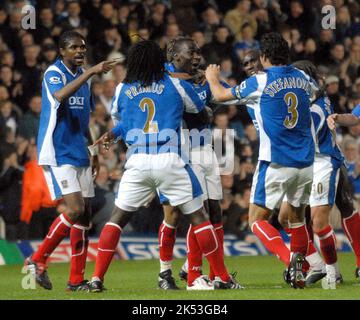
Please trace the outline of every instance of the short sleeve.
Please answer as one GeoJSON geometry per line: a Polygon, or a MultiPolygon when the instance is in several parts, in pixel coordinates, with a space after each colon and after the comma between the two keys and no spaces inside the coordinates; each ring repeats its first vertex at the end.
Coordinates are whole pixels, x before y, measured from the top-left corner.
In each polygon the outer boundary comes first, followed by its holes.
{"type": "Polygon", "coordinates": [[[54,96],[54,93],[58,91],[64,87],[65,85],[63,77],[61,73],[55,70],[50,70],[46,72],[44,76],[44,80],[46,84],[47,88],[52,96],[54,96]]]}
{"type": "Polygon", "coordinates": [[[191,84],[185,81],[181,80],[179,82],[179,88],[177,89],[181,92],[179,92],[183,99],[185,107],[185,111],[189,113],[198,113],[203,110],[205,106],[203,101],[200,98],[198,94],[193,88],[191,84]]]}
{"type": "Polygon", "coordinates": [[[111,130],[114,135],[116,140],[121,138],[124,137],[124,132],[123,127],[121,122],[120,122],[111,130]]]}
{"type": "Polygon", "coordinates": [[[239,85],[232,87],[231,90],[232,93],[237,99],[245,102],[250,96],[254,96],[258,90],[258,82],[256,76],[253,76],[245,80],[239,85]]]}
{"type": "Polygon", "coordinates": [[[113,97],[111,105],[111,117],[115,126],[120,122],[120,99],[119,99],[122,87],[123,87],[123,83],[120,83],[116,88],[114,97],[113,97]]]}
{"type": "Polygon", "coordinates": [[[353,109],[352,114],[356,116],[356,117],[360,117],[360,104],[358,105],[353,109]]]}

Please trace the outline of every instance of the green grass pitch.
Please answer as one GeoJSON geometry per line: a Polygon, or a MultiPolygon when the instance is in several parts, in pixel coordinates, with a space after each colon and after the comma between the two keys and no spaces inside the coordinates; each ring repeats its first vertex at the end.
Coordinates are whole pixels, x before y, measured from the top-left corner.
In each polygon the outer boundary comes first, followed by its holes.
{"type": "MultiPolygon", "coordinates": [[[[5,300],[23,299],[28,300],[40,299],[61,300],[96,299],[149,300],[149,299],[170,300],[186,299],[191,300],[199,299],[204,300],[246,300],[269,299],[284,300],[307,299],[313,300],[318,299],[324,300],[333,299],[360,299],[360,280],[354,277],[355,263],[354,255],[349,253],[341,253],[339,257],[339,264],[345,282],[337,286],[337,290],[323,290],[320,282],[313,287],[302,290],[290,288],[282,279],[283,265],[274,256],[256,256],[226,257],[226,264],[229,271],[238,271],[237,280],[245,286],[246,290],[237,290],[202,292],[186,292],[185,283],[178,280],[177,273],[183,262],[182,258],[175,260],[173,266],[177,282],[181,289],[180,291],[164,291],[157,288],[157,279],[159,264],[157,260],[128,261],[113,261],[106,276],[105,286],[109,289],[103,293],[66,292],[65,288],[68,277],[69,264],[52,264],[49,268],[49,276],[53,283],[53,290],[48,291],[41,288],[24,290],[21,286],[23,275],[21,271],[22,266],[16,265],[0,266],[0,299],[5,300]]],[[[89,277],[94,268],[94,263],[88,263],[85,276],[89,277]]],[[[208,271],[207,264],[203,271],[208,271]]]]}

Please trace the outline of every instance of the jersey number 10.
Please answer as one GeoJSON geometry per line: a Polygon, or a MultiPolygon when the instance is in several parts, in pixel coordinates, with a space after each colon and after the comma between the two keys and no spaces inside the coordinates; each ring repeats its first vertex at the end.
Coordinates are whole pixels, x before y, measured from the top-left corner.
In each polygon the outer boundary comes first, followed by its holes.
{"type": "Polygon", "coordinates": [[[143,98],[140,102],[139,106],[143,113],[147,110],[146,109],[148,110],[147,117],[145,124],[143,128],[143,132],[146,134],[154,133],[158,133],[158,125],[156,121],[153,121],[155,114],[155,110],[156,110],[154,101],[152,99],[148,98],[143,98]]]}

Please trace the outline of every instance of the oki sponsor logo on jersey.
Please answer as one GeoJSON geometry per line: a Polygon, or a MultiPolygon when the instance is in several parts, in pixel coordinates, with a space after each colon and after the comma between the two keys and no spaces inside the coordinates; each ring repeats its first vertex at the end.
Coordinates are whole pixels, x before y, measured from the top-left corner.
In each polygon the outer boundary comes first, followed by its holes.
{"type": "Polygon", "coordinates": [[[198,94],[199,98],[203,101],[205,101],[207,97],[207,93],[205,89],[204,91],[200,92],[198,92],[198,94]]]}
{"type": "Polygon", "coordinates": [[[83,97],[71,96],[68,100],[70,107],[70,109],[83,109],[84,107],[85,98],[83,97]]]}

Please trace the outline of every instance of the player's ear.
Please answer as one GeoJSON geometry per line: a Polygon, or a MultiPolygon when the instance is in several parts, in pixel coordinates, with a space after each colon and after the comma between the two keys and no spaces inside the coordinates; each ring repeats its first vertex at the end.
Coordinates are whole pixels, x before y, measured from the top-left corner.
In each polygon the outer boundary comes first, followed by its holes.
{"type": "Polygon", "coordinates": [[[59,48],[59,52],[61,57],[63,57],[65,54],[65,48],[59,48]]]}

